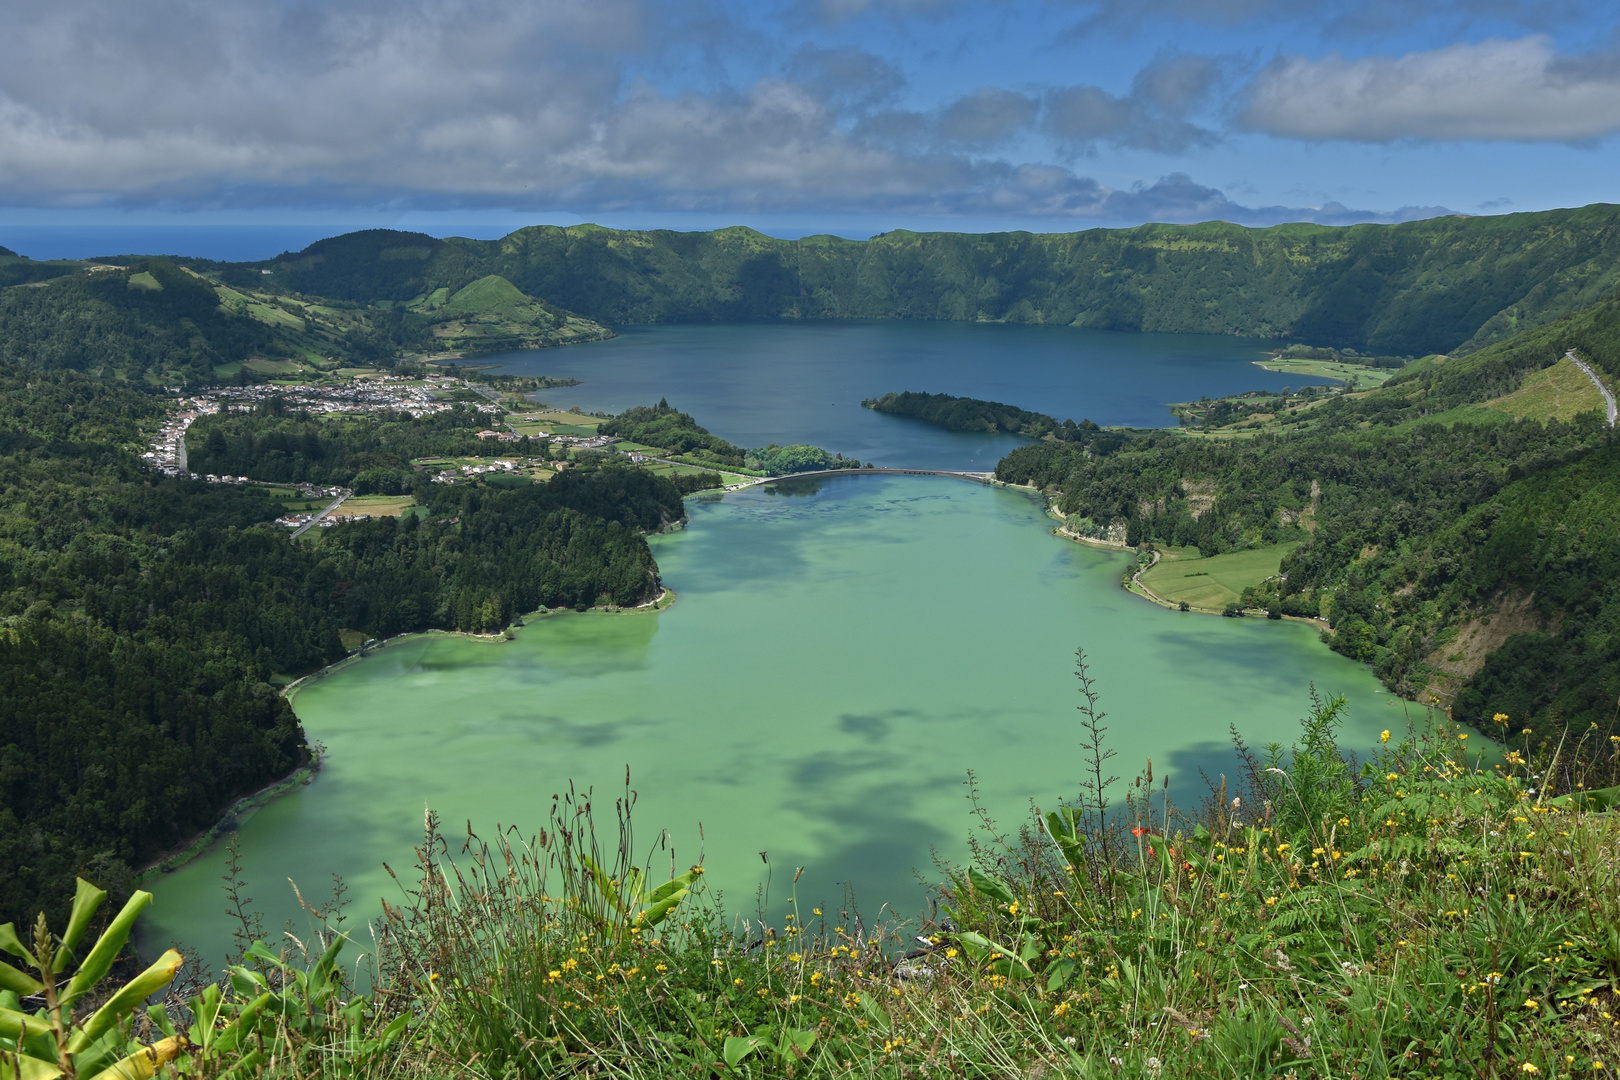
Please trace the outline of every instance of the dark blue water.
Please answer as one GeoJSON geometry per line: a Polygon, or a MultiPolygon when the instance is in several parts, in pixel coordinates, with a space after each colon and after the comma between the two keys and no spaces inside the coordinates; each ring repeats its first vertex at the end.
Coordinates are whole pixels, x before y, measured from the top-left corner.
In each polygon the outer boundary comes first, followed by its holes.
{"type": "Polygon", "coordinates": [[[350,230],[329,225],[279,225],[259,226],[191,225],[0,225],[0,245],[35,260],[76,259],[122,255],[170,255],[203,258],[219,261],[261,261],[289,251],[299,251],[315,241],[350,230]]]}
{"type": "Polygon", "coordinates": [[[1126,333],[1039,326],[895,321],[794,324],[686,325],[627,328],[614,340],[550,350],[508,353],[481,359],[510,374],[541,374],[577,378],[581,385],[547,391],[538,396],[549,405],[615,412],[664,397],[715,433],[745,448],[775,443],[810,443],[882,466],[985,470],[1025,440],[1006,435],[951,433],[918,421],[875,413],[859,406],[862,399],[894,391],[927,391],[999,401],[1064,419],[1140,427],[1175,425],[1167,403],[1259,389],[1328,381],[1266,371],[1255,364],[1274,343],[1230,336],[1126,333]]]}

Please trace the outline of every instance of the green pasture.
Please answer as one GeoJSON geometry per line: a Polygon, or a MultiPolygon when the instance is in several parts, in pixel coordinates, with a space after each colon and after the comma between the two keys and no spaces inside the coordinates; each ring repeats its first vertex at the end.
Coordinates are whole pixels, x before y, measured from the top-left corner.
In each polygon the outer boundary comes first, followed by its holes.
{"type": "Polygon", "coordinates": [[[1239,600],[1244,589],[1257,584],[1278,572],[1282,559],[1299,545],[1298,541],[1202,558],[1196,547],[1164,549],[1159,563],[1141,575],[1141,582],[1157,596],[1172,603],[1186,602],[1192,608],[1219,610],[1239,600]]]}
{"type": "Polygon", "coordinates": [[[1333,379],[1348,385],[1353,389],[1369,388],[1380,385],[1399,370],[1392,368],[1376,368],[1334,361],[1297,358],[1273,358],[1256,362],[1264,369],[1276,372],[1333,379]]]}
{"type": "Polygon", "coordinates": [[[1517,419],[1534,419],[1543,421],[1554,418],[1566,421],[1583,412],[1603,412],[1605,403],[1598,389],[1578,367],[1566,358],[1531,375],[1513,393],[1485,402],[1484,406],[1506,413],[1517,419]]]}

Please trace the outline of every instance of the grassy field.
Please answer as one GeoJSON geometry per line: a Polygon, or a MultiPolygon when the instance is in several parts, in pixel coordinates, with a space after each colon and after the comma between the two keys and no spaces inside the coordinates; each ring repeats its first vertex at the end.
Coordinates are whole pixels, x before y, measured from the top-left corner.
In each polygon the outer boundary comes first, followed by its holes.
{"type": "Polygon", "coordinates": [[[363,495],[352,497],[345,501],[338,510],[338,514],[364,514],[374,517],[398,517],[416,504],[412,496],[363,495]]]}
{"type": "Polygon", "coordinates": [[[1554,418],[1568,420],[1582,412],[1603,412],[1604,401],[1597,388],[1583,372],[1567,359],[1561,359],[1553,365],[1529,376],[1517,390],[1505,396],[1485,402],[1483,406],[1512,415],[1516,419],[1529,418],[1543,420],[1554,418]]]}
{"type": "Polygon", "coordinates": [[[1264,369],[1282,373],[1329,378],[1345,383],[1353,389],[1367,388],[1380,385],[1397,372],[1397,368],[1375,368],[1333,361],[1291,358],[1273,358],[1255,362],[1264,369]]]}
{"type": "Polygon", "coordinates": [[[584,436],[591,436],[596,434],[600,419],[557,410],[536,409],[511,413],[506,418],[518,433],[532,436],[546,434],[584,436]]]}
{"type": "Polygon", "coordinates": [[[331,501],[328,497],[308,497],[298,492],[296,488],[286,485],[265,485],[268,493],[271,497],[281,503],[284,512],[308,512],[321,509],[331,501]]]}
{"type": "Polygon", "coordinates": [[[1277,573],[1282,559],[1299,544],[1294,542],[1203,558],[1196,548],[1165,549],[1159,563],[1141,575],[1141,582],[1156,595],[1172,603],[1186,602],[1193,609],[1220,610],[1239,599],[1243,590],[1277,573]]]}

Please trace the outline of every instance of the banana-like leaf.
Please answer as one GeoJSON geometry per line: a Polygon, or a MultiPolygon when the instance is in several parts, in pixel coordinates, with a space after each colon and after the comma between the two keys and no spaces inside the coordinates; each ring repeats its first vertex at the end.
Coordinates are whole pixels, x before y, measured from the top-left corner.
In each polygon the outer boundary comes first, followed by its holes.
{"type": "Polygon", "coordinates": [[[212,1045],[218,1032],[218,1018],[224,1002],[222,990],[218,984],[214,983],[204,988],[198,996],[193,998],[189,1004],[194,1019],[189,1032],[192,1041],[206,1049],[212,1045]]]}
{"type": "Polygon", "coordinates": [[[243,1038],[255,1028],[260,1014],[273,997],[267,993],[261,995],[240,1010],[232,1021],[221,1031],[214,1035],[210,1044],[210,1048],[224,1054],[237,1049],[243,1038]]]}
{"type": "Polygon", "coordinates": [[[674,878],[648,893],[642,898],[644,902],[651,904],[658,903],[676,891],[686,892],[701,873],[695,869],[689,871],[674,878]]]}
{"type": "Polygon", "coordinates": [[[976,954],[979,958],[991,953],[1028,970],[1029,964],[1004,947],[975,932],[965,932],[958,935],[958,940],[969,949],[970,955],[976,954]]]}
{"type": "Polygon", "coordinates": [[[0,961],[0,990],[10,991],[20,996],[29,996],[42,993],[44,989],[43,983],[7,963],[0,961]]]}
{"type": "Polygon", "coordinates": [[[1087,839],[1086,835],[1079,831],[1080,810],[1070,807],[1063,807],[1058,810],[1049,812],[1043,817],[1048,833],[1059,846],[1066,849],[1072,845],[1083,845],[1087,839]]]}
{"type": "Polygon", "coordinates": [[[107,893],[79,877],[68,927],[63,936],[53,964],[53,972],[60,973],[73,955],[80,940],[89,928],[92,917],[106,899],[107,893]]]}
{"type": "Polygon", "coordinates": [[[260,974],[242,965],[236,965],[229,968],[229,976],[232,987],[238,994],[244,997],[249,997],[263,992],[268,989],[268,981],[260,974]]]}
{"type": "Polygon", "coordinates": [[[52,1080],[63,1075],[61,1070],[55,1063],[32,1057],[5,1055],[0,1057],[0,1080],[52,1080]]]}
{"type": "Polygon", "coordinates": [[[49,1022],[16,1010],[0,1008],[0,1038],[17,1039],[24,1030],[29,1035],[51,1034],[53,1029],[49,1022]]]}
{"type": "Polygon", "coordinates": [[[983,873],[976,868],[970,867],[968,871],[968,880],[974,889],[1006,904],[1012,904],[1016,899],[1009,885],[999,879],[983,873]]]}
{"type": "Polygon", "coordinates": [[[1575,808],[1595,812],[1607,811],[1620,806],[1620,787],[1606,788],[1575,792],[1549,800],[1550,805],[1561,808],[1575,808]]]}
{"type": "Polygon", "coordinates": [[[103,933],[75,973],[61,999],[64,1006],[70,1004],[89,991],[106,975],[128,938],[136,919],[142,910],[152,902],[152,893],[137,890],[103,933]]]}
{"type": "Polygon", "coordinates": [[[14,922],[0,925],[0,950],[22,959],[31,966],[38,968],[38,963],[34,956],[23,944],[17,935],[14,922]]]}
{"type": "Polygon", "coordinates": [[[147,1080],[154,1075],[161,1066],[175,1059],[190,1044],[185,1036],[174,1036],[139,1050],[93,1076],[90,1080],[147,1080]]]}
{"type": "Polygon", "coordinates": [[[669,914],[688,894],[688,890],[683,888],[662,898],[657,902],[645,908],[637,914],[635,921],[639,926],[648,927],[656,926],[666,918],[669,914]]]}
{"type": "Polygon", "coordinates": [[[682,900],[690,894],[690,887],[700,875],[700,870],[693,869],[672,879],[646,894],[642,899],[646,905],[635,917],[636,926],[653,927],[664,920],[682,900]]]}
{"type": "Polygon", "coordinates": [[[68,1047],[71,1052],[79,1053],[135,1009],[140,1003],[173,980],[183,962],[181,955],[172,949],[166,952],[151,966],[119,990],[78,1029],[69,1041],[68,1047]]]}
{"type": "Polygon", "coordinates": [[[615,910],[622,913],[624,909],[609,876],[587,855],[581,853],[579,857],[590,871],[599,893],[615,910]]]}

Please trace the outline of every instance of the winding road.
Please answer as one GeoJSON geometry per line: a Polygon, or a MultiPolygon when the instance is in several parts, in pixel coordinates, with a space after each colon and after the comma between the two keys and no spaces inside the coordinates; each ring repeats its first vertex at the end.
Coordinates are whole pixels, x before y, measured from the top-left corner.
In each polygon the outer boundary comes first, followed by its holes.
{"type": "Polygon", "coordinates": [[[1609,426],[1614,427],[1620,414],[1614,394],[1608,389],[1595,372],[1586,362],[1577,357],[1576,352],[1572,349],[1566,352],[1565,356],[1585,373],[1597,388],[1604,399],[1606,407],[1606,416],[1609,426]]]}

